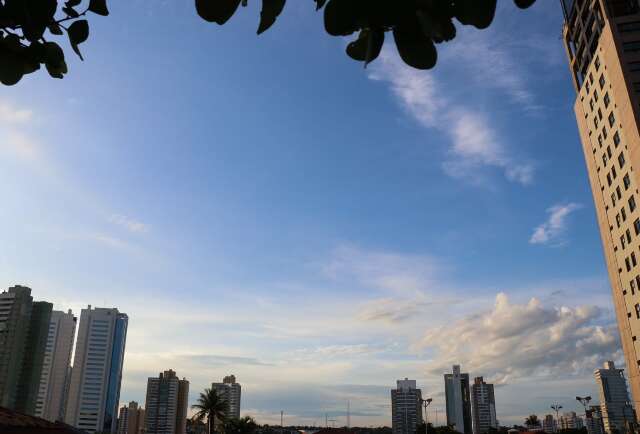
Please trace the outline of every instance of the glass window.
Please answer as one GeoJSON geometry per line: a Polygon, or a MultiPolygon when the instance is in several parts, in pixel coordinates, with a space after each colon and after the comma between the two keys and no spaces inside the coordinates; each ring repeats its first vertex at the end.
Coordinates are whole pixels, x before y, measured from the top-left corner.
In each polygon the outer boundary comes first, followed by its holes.
{"type": "Polygon", "coordinates": [[[632,252],[631,255],[631,262],[633,267],[635,267],[637,264],[636,257],[634,252],[632,252]]]}
{"type": "MultiPolygon", "coordinates": [[[[626,238],[628,243],[631,243],[631,239],[632,239],[630,230],[628,229],[627,228],[625,235],[626,233],[626,238]]],[[[635,259],[635,254],[632,253],[632,255],[635,259]]],[[[634,264],[635,266],[635,261],[634,264]]]]}
{"type": "Polygon", "coordinates": [[[626,222],[626,212],[624,207],[621,208],[621,213],[623,223],[625,220],[626,222]]]}
{"type": "Polygon", "coordinates": [[[608,107],[610,103],[610,98],[608,92],[604,95],[603,99],[604,105],[605,103],[605,108],[609,108],[608,107]]]}
{"type": "Polygon", "coordinates": [[[636,316],[639,320],[640,318],[640,304],[636,303],[638,304],[635,305],[636,316]]]}
{"type": "Polygon", "coordinates": [[[628,201],[630,209],[630,212],[632,212],[635,210],[636,206],[636,202],[634,196],[632,195],[629,199],[628,201]]]}
{"type": "MultiPolygon", "coordinates": [[[[632,295],[636,294],[635,293],[636,286],[636,282],[635,279],[632,279],[630,282],[630,287],[632,295]]],[[[636,278],[638,277],[637,275],[636,278]]]]}
{"type": "Polygon", "coordinates": [[[619,32],[623,33],[627,32],[631,32],[640,30],[640,21],[635,21],[631,22],[623,23],[618,24],[618,28],[619,32]]]}
{"type": "Polygon", "coordinates": [[[616,204],[616,197],[614,193],[613,194],[612,192],[611,197],[612,206],[615,206],[616,204]]]}
{"type": "Polygon", "coordinates": [[[607,148],[607,154],[610,159],[612,156],[612,151],[609,145],[607,148]]]}
{"type": "Polygon", "coordinates": [[[604,76],[605,75],[601,75],[599,79],[599,84],[601,89],[603,89],[605,85],[606,82],[604,76]]]}
{"type": "Polygon", "coordinates": [[[627,191],[630,186],[630,179],[628,174],[625,174],[623,181],[625,189],[627,191]]]}
{"type": "Polygon", "coordinates": [[[603,143],[603,140],[602,135],[599,134],[598,137],[598,142],[600,147],[602,147],[603,143]]]}
{"type": "Polygon", "coordinates": [[[602,130],[602,134],[604,139],[607,139],[608,135],[607,131],[606,126],[603,126],[602,130]]]}
{"type": "Polygon", "coordinates": [[[628,257],[626,258],[625,259],[625,266],[628,273],[631,269],[631,267],[630,262],[628,257]]]}
{"type": "Polygon", "coordinates": [[[616,219],[617,227],[620,228],[621,218],[620,219],[620,214],[618,214],[620,213],[616,214],[616,219]]]}
{"type": "Polygon", "coordinates": [[[617,198],[620,199],[621,199],[622,195],[621,190],[619,186],[617,186],[616,189],[617,198]]]}
{"type": "Polygon", "coordinates": [[[640,41],[633,41],[629,42],[625,42],[623,45],[623,50],[626,52],[633,52],[640,51],[640,41]]]}
{"type": "Polygon", "coordinates": [[[594,64],[596,71],[598,71],[600,66],[600,61],[598,56],[596,56],[594,63],[594,64]]]}
{"type": "Polygon", "coordinates": [[[620,143],[621,139],[618,131],[617,130],[613,136],[614,145],[617,147],[620,143]]]}
{"type": "Polygon", "coordinates": [[[630,72],[636,72],[640,71],[640,61],[634,61],[628,63],[630,72]]]}
{"type": "Polygon", "coordinates": [[[599,122],[599,121],[598,117],[594,117],[594,125],[597,130],[599,122]]]}
{"type": "Polygon", "coordinates": [[[636,235],[640,235],[640,218],[639,218],[634,221],[634,227],[635,233],[636,235]]]}
{"type": "Polygon", "coordinates": [[[611,186],[612,182],[611,175],[609,174],[607,174],[607,181],[609,186],[611,186]]]}
{"type": "Polygon", "coordinates": [[[607,156],[604,152],[602,156],[603,165],[606,166],[608,161],[607,158],[607,156]]]}
{"type": "Polygon", "coordinates": [[[609,126],[612,127],[614,126],[615,122],[615,116],[613,112],[611,112],[608,117],[609,126]]]}
{"type": "Polygon", "coordinates": [[[626,247],[626,241],[624,236],[620,236],[620,242],[622,250],[624,250],[626,247]]]}
{"type": "Polygon", "coordinates": [[[592,98],[589,103],[590,109],[592,112],[594,109],[594,103],[592,98]]]}
{"type": "Polygon", "coordinates": [[[624,167],[625,161],[624,154],[622,153],[620,153],[619,157],[618,155],[618,160],[620,168],[622,169],[624,167]]]}
{"type": "Polygon", "coordinates": [[[613,166],[611,171],[613,179],[616,179],[617,175],[617,173],[615,167],[616,166],[613,166]]]}

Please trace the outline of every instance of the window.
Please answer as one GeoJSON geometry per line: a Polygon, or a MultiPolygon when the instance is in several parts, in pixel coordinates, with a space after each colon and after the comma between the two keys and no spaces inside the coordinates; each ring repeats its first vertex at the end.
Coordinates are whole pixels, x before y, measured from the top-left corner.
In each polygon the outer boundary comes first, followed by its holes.
{"type": "Polygon", "coordinates": [[[599,84],[601,89],[603,89],[605,85],[606,82],[604,76],[605,75],[601,75],[599,79],[599,84]]]}
{"type": "Polygon", "coordinates": [[[618,24],[618,28],[619,32],[623,33],[627,32],[631,32],[640,30],[640,21],[635,21],[631,22],[623,23],[618,24]]]}
{"type": "Polygon", "coordinates": [[[640,288],[640,275],[636,275],[635,279],[636,283],[636,286],[639,290],[640,288]]]}
{"type": "Polygon", "coordinates": [[[620,242],[622,250],[624,250],[626,247],[626,241],[624,236],[620,236],[620,242]]]}
{"type": "Polygon", "coordinates": [[[627,272],[628,272],[632,269],[631,268],[630,262],[628,257],[626,258],[625,259],[625,264],[627,272]]]}
{"type": "MultiPolygon", "coordinates": [[[[627,229],[625,235],[626,233],[626,238],[628,243],[631,243],[632,237],[629,229],[627,229]]],[[[635,254],[632,253],[633,258],[635,258],[635,254]]],[[[634,264],[635,266],[635,261],[634,264]]]]}
{"type": "Polygon", "coordinates": [[[606,166],[608,161],[607,158],[607,156],[604,152],[602,156],[603,165],[606,166]]]}
{"type": "Polygon", "coordinates": [[[624,154],[622,153],[620,153],[618,157],[618,159],[619,165],[621,169],[624,167],[625,161],[624,154]]]}
{"type": "Polygon", "coordinates": [[[608,107],[610,103],[610,98],[608,92],[604,95],[603,99],[604,105],[605,103],[605,108],[609,108],[608,107]]]}
{"type": "MultiPolygon", "coordinates": [[[[636,282],[635,279],[633,279],[630,281],[630,285],[631,293],[633,296],[635,293],[636,286],[636,282]]],[[[637,275],[636,278],[638,277],[637,275]]]]}
{"type": "Polygon", "coordinates": [[[640,51],[640,41],[633,41],[629,42],[625,42],[623,45],[623,50],[626,52],[635,52],[640,51]]]}
{"type": "Polygon", "coordinates": [[[599,134],[598,137],[598,142],[600,147],[602,147],[603,143],[603,140],[602,135],[599,134]]]}
{"type": "Polygon", "coordinates": [[[612,156],[612,151],[610,147],[608,145],[607,150],[607,154],[610,159],[612,156]]]}
{"type": "Polygon", "coordinates": [[[615,166],[613,166],[611,171],[613,179],[615,180],[617,176],[617,172],[616,171],[615,166]]]}
{"type": "Polygon", "coordinates": [[[600,66],[600,61],[598,56],[596,56],[594,63],[594,64],[596,71],[598,71],[600,66]]]}
{"type": "Polygon", "coordinates": [[[626,212],[624,207],[621,208],[621,213],[623,223],[625,220],[626,222],[626,212]]]}
{"type": "Polygon", "coordinates": [[[589,81],[585,81],[584,86],[585,84],[586,94],[588,95],[590,91],[590,85],[589,81]]]}
{"type": "Polygon", "coordinates": [[[640,218],[639,218],[634,221],[634,227],[635,233],[636,235],[640,235],[640,218]]]}
{"type": "MultiPolygon", "coordinates": [[[[636,303],[638,304],[635,305],[636,316],[639,320],[640,318],[640,304],[636,303]]],[[[639,363],[640,365],[640,360],[639,363]]]]}
{"type": "Polygon", "coordinates": [[[606,126],[603,126],[602,130],[602,134],[604,139],[607,139],[608,135],[607,131],[606,126]]]}
{"type": "Polygon", "coordinates": [[[609,126],[612,127],[614,126],[615,122],[615,116],[613,112],[611,112],[608,117],[609,126]]]}
{"type": "Polygon", "coordinates": [[[594,109],[594,103],[592,98],[589,103],[590,109],[592,112],[594,109]]]}
{"type": "Polygon", "coordinates": [[[632,195],[629,199],[628,201],[630,209],[630,212],[632,212],[635,210],[636,206],[636,202],[634,196],[632,195]]]}
{"type": "Polygon", "coordinates": [[[640,71],[640,61],[634,61],[628,63],[630,72],[636,72],[640,71]]]}
{"type": "Polygon", "coordinates": [[[620,199],[621,199],[622,196],[620,187],[618,186],[617,185],[616,190],[617,198],[620,199]]]}
{"type": "Polygon", "coordinates": [[[621,139],[618,131],[616,131],[616,132],[613,136],[614,145],[617,147],[620,143],[621,139]]]}
{"type": "Polygon", "coordinates": [[[634,252],[631,253],[631,259],[632,265],[634,268],[637,264],[636,257],[634,252]]]}
{"type": "Polygon", "coordinates": [[[630,179],[628,174],[625,174],[624,178],[623,179],[624,187],[627,191],[630,186],[630,179]]]}
{"type": "Polygon", "coordinates": [[[616,219],[617,227],[620,228],[621,218],[620,219],[620,214],[618,214],[620,213],[616,214],[616,219]]]}
{"type": "Polygon", "coordinates": [[[599,121],[598,117],[594,117],[594,125],[597,130],[599,122],[599,121]]]}
{"type": "Polygon", "coordinates": [[[616,197],[614,193],[612,193],[611,196],[612,206],[615,206],[616,204],[616,197]]]}
{"type": "Polygon", "coordinates": [[[611,186],[612,182],[611,175],[609,174],[607,174],[607,181],[609,186],[611,186]]]}

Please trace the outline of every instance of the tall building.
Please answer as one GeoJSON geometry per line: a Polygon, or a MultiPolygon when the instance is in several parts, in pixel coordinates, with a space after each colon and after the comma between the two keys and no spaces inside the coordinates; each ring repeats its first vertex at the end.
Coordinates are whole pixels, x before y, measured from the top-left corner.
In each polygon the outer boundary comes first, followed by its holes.
{"type": "Polygon", "coordinates": [[[471,387],[471,397],[473,420],[473,434],[485,434],[489,432],[491,428],[498,429],[498,423],[496,415],[494,389],[493,384],[484,383],[483,377],[475,377],[474,383],[471,387]]]}
{"type": "Polygon", "coordinates": [[[223,378],[223,383],[212,383],[212,389],[216,391],[218,395],[229,403],[229,413],[226,417],[233,418],[240,418],[241,398],[241,386],[236,382],[236,378],[234,375],[230,375],[223,378]]]}
{"type": "Polygon", "coordinates": [[[146,413],[145,420],[145,434],[185,434],[186,430],[186,419],[188,407],[188,395],[189,383],[186,379],[180,380],[172,369],[159,374],[159,377],[148,378],[145,408],[146,413]]]}
{"type": "Polygon", "coordinates": [[[65,422],[89,433],[115,433],[126,338],[128,322],[128,316],[114,308],[94,308],[89,307],[81,311],[80,321],[66,409],[65,422]]]}
{"type": "Polygon", "coordinates": [[[35,411],[35,415],[53,422],[64,420],[64,413],[69,381],[71,359],[77,320],[70,309],[67,313],[59,311],[53,311],[49,322],[48,333],[35,411]]]}
{"type": "Polygon", "coordinates": [[[585,418],[585,426],[587,430],[587,434],[604,434],[604,427],[602,415],[600,406],[591,406],[589,410],[586,411],[585,418]]]}
{"type": "Polygon", "coordinates": [[[145,410],[139,407],[137,402],[131,401],[128,405],[120,408],[117,433],[120,434],[141,434],[145,433],[144,427],[145,423],[145,410]]]}
{"type": "Polygon", "coordinates": [[[578,417],[575,412],[568,412],[563,414],[560,418],[560,430],[575,429],[580,429],[584,427],[582,418],[578,417]]]}
{"type": "Polygon", "coordinates": [[[16,398],[15,409],[20,412],[31,415],[35,414],[36,405],[44,359],[50,319],[53,307],[51,303],[43,302],[33,302],[31,312],[30,319],[27,325],[28,329],[21,371],[19,378],[16,398]]]}
{"type": "Polygon", "coordinates": [[[453,373],[444,375],[446,402],[447,424],[462,434],[471,434],[472,431],[469,374],[460,372],[460,365],[453,365],[453,373]]]}
{"type": "Polygon", "coordinates": [[[636,409],[640,401],[640,340],[636,339],[640,332],[640,249],[640,213],[638,209],[640,177],[640,132],[639,126],[640,106],[640,59],[638,55],[640,48],[640,7],[638,1],[624,0],[599,0],[591,1],[561,0],[565,20],[563,35],[573,80],[577,95],[574,107],[591,187],[612,290],[616,314],[632,392],[636,409]]]}
{"type": "Polygon", "coordinates": [[[600,409],[605,431],[610,434],[616,431],[620,433],[628,431],[627,424],[635,422],[635,413],[629,399],[626,383],[622,369],[617,369],[613,361],[609,361],[604,364],[604,368],[595,370],[595,376],[599,391],[600,405],[600,409]]]}
{"type": "Polygon", "coordinates": [[[557,428],[556,426],[556,422],[552,414],[547,414],[544,418],[542,422],[542,429],[545,433],[550,434],[556,432],[557,428]]]}
{"type": "Polygon", "coordinates": [[[393,434],[415,434],[417,427],[422,421],[422,399],[421,390],[416,388],[416,381],[405,378],[404,380],[397,380],[397,388],[391,390],[392,412],[392,426],[393,434]]]}
{"type": "Polygon", "coordinates": [[[27,324],[30,322],[33,300],[30,287],[14,286],[0,294],[0,406],[15,409],[18,385],[22,369],[28,332],[27,324]]]}

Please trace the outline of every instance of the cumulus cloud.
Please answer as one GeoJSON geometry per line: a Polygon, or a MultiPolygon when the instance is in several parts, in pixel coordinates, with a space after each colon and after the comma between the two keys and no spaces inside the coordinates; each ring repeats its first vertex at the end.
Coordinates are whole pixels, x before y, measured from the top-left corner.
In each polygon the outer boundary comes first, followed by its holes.
{"type": "Polygon", "coordinates": [[[522,184],[529,184],[533,179],[534,170],[532,164],[516,162],[502,142],[498,134],[483,114],[457,104],[439,91],[440,85],[433,76],[407,66],[389,49],[385,48],[369,75],[370,79],[388,83],[393,93],[407,113],[424,127],[437,130],[446,135],[450,142],[451,159],[443,164],[445,172],[451,176],[477,180],[478,168],[491,167],[502,170],[508,179],[522,184]]]}
{"type": "Polygon", "coordinates": [[[573,308],[546,306],[533,297],[528,303],[520,304],[510,302],[506,294],[501,293],[496,296],[495,305],[490,310],[467,316],[454,323],[434,328],[426,333],[417,347],[435,349],[436,356],[429,366],[430,372],[434,374],[445,372],[454,364],[462,364],[465,371],[487,376],[497,383],[502,384],[536,376],[558,376],[576,374],[587,375],[604,361],[620,357],[620,347],[615,324],[603,322],[603,309],[593,306],[581,306],[573,308]]]}
{"type": "Polygon", "coordinates": [[[563,237],[567,230],[568,218],[573,212],[581,208],[582,205],[575,203],[556,204],[546,210],[549,215],[547,221],[535,228],[533,233],[529,241],[532,244],[555,245],[560,245],[564,244],[563,237]]]}
{"type": "Polygon", "coordinates": [[[121,214],[114,214],[109,217],[109,221],[115,224],[124,228],[130,232],[135,233],[143,233],[148,232],[149,228],[147,224],[121,214]]]}

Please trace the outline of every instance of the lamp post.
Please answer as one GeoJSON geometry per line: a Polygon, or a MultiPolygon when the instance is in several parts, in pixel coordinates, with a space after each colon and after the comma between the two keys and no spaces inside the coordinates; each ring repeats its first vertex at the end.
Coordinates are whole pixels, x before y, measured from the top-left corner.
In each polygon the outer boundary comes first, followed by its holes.
{"type": "Polygon", "coordinates": [[[426,400],[424,399],[420,399],[420,401],[424,406],[424,414],[425,430],[425,434],[428,434],[428,424],[427,407],[433,402],[432,398],[427,398],[426,400]]]}
{"type": "Polygon", "coordinates": [[[587,422],[588,412],[587,407],[592,398],[591,397],[591,396],[582,397],[576,396],[576,400],[582,404],[584,408],[585,414],[585,425],[587,422]]]}
{"type": "Polygon", "coordinates": [[[558,431],[559,417],[559,410],[563,408],[561,404],[560,406],[558,403],[556,403],[550,407],[555,411],[556,415],[556,425],[554,431],[558,431]]]}

